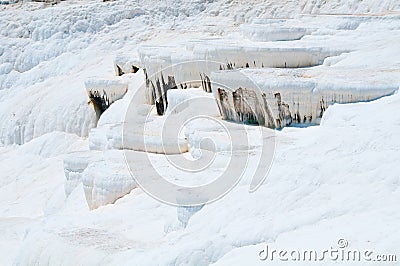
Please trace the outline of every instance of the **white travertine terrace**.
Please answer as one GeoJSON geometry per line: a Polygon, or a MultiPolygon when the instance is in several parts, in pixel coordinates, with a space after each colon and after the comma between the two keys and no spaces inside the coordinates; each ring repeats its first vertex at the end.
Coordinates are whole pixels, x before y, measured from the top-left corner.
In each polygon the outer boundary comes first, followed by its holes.
{"type": "Polygon", "coordinates": [[[375,100],[381,97],[393,94],[399,88],[396,86],[388,86],[363,84],[361,90],[355,86],[350,84],[337,86],[330,86],[322,81],[313,81],[299,78],[295,80],[281,79],[279,83],[275,77],[275,83],[269,79],[267,75],[251,76],[251,71],[246,71],[246,75],[237,71],[219,71],[211,74],[213,93],[216,98],[224,119],[235,121],[261,125],[273,128],[281,128],[293,124],[319,124],[323,114],[329,106],[335,103],[349,103],[375,100]]]}
{"type": "Polygon", "coordinates": [[[103,112],[114,102],[120,99],[125,95],[128,90],[128,83],[117,80],[92,79],[87,79],[85,83],[86,90],[90,100],[99,116],[103,112]]]}
{"type": "Polygon", "coordinates": [[[119,76],[130,73],[135,73],[141,69],[143,68],[141,63],[139,59],[132,58],[132,55],[117,55],[114,59],[114,68],[116,76],[119,76]]]}
{"type": "Polygon", "coordinates": [[[301,38],[309,32],[306,28],[292,27],[286,27],[270,25],[247,24],[243,24],[240,28],[242,33],[244,37],[252,41],[260,42],[275,41],[288,41],[297,40],[301,38]]]}
{"type": "Polygon", "coordinates": [[[167,108],[168,104],[166,96],[167,91],[171,89],[183,89],[201,86],[207,92],[211,92],[211,84],[213,81],[209,77],[212,72],[220,70],[227,70],[243,68],[292,68],[307,67],[322,64],[325,58],[339,54],[339,51],[329,51],[319,47],[311,48],[295,47],[291,48],[263,47],[258,47],[253,45],[245,46],[232,45],[218,41],[194,41],[192,44],[187,46],[187,50],[183,50],[177,53],[168,47],[161,47],[157,49],[154,47],[145,47],[140,50],[140,56],[146,72],[146,95],[148,104],[156,104],[158,114],[163,114],[167,108]]]}
{"type": "MultiPolygon", "coordinates": [[[[370,100],[395,92],[399,87],[400,0],[214,0],[62,1],[54,6],[28,0],[6,5],[16,0],[0,0],[0,203],[0,265],[253,265],[262,264],[257,255],[267,242],[271,248],[311,248],[319,251],[336,246],[338,238],[344,237],[353,249],[367,248],[382,254],[395,254],[398,249],[399,199],[400,95],[396,94],[367,103],[341,104],[336,103],[370,100]],[[220,201],[197,208],[175,208],[158,202],[136,187],[124,163],[123,152],[151,157],[159,173],[168,180],[189,187],[211,182],[226,170],[225,163],[232,145],[230,138],[241,132],[240,128],[249,129],[248,144],[243,137],[234,143],[233,158],[248,162],[242,180],[220,201]],[[99,118],[89,103],[84,81],[92,77],[129,83],[127,93],[110,105],[99,118]],[[268,177],[255,193],[248,193],[254,171],[267,172],[267,167],[257,162],[261,150],[260,133],[274,133],[277,144],[268,177]],[[217,153],[215,163],[205,172],[180,174],[164,157],[172,152],[169,158],[186,157],[195,165],[202,156],[217,153]],[[150,112],[147,133],[135,128],[136,113],[129,113],[132,125],[131,138],[124,147],[121,137],[127,106],[135,99],[134,107],[150,112]],[[174,126],[197,115],[208,117],[193,120],[184,127],[176,139],[163,139],[168,149],[158,154],[161,140],[158,128],[167,120],[174,126]],[[226,84],[225,118],[238,121],[222,120],[214,93],[216,80],[226,84]],[[278,131],[267,128],[300,123],[302,127],[317,121],[324,110],[320,126],[302,128],[288,127],[278,131]],[[240,122],[261,123],[260,114],[264,114],[264,124],[268,127],[244,125],[240,122]],[[149,142],[146,152],[136,150],[145,137],[149,142]],[[146,79],[144,69],[148,76],[148,101],[144,100],[146,79]],[[197,98],[207,99],[207,104],[198,105],[197,98]],[[177,149],[179,140],[188,150],[177,149]],[[253,80],[248,84],[243,76],[253,80]]],[[[139,159],[132,164],[147,175],[144,160],[139,159]]],[[[228,170],[239,173],[245,167],[233,164],[228,170]]]]}

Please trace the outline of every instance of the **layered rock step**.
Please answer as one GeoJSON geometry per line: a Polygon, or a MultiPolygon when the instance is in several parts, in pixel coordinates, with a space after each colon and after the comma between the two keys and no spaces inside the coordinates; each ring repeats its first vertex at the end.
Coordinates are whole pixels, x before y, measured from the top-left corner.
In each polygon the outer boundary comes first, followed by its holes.
{"type": "Polygon", "coordinates": [[[181,47],[178,54],[176,47],[144,47],[139,50],[142,63],[145,69],[146,75],[146,91],[147,103],[156,105],[158,114],[163,115],[168,106],[168,102],[166,96],[168,90],[175,89],[184,89],[196,87],[202,87],[204,91],[211,92],[211,84],[213,81],[210,77],[211,73],[217,71],[247,68],[253,69],[262,68],[293,68],[308,67],[322,64],[326,57],[338,55],[344,51],[335,51],[327,50],[321,47],[312,47],[308,48],[298,47],[272,47],[268,46],[244,45],[231,44],[220,40],[208,40],[204,41],[194,40],[189,45],[181,47]]]}

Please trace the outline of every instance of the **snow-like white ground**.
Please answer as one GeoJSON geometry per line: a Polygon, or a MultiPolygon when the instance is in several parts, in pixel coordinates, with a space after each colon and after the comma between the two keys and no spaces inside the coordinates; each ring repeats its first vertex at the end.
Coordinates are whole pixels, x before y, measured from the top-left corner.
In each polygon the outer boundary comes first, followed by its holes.
{"type": "MultiPolygon", "coordinates": [[[[204,53],[220,46],[230,52],[236,47],[263,49],[322,49],[332,55],[317,66],[297,69],[252,68],[241,71],[265,88],[297,88],[392,91],[398,90],[400,83],[400,2],[388,0],[323,0],[177,1],[82,1],[72,0],[50,6],[40,3],[27,2],[0,6],[0,265],[204,265],[258,265],[272,262],[259,260],[258,255],[265,243],[276,249],[312,248],[322,250],[336,245],[339,238],[347,239],[350,248],[371,249],[376,254],[396,254],[400,261],[399,235],[400,171],[400,93],[371,102],[331,106],[324,115],[320,126],[301,128],[285,128],[279,131],[249,127],[251,137],[258,130],[275,134],[276,147],[273,163],[267,178],[256,192],[248,193],[260,145],[251,141],[252,158],[239,184],[223,198],[211,204],[196,208],[175,207],[160,203],[139,189],[130,177],[123,157],[121,136],[127,106],[144,81],[143,71],[116,78],[114,62],[129,70],[130,61],[142,67],[139,53],[161,54],[184,60],[189,53],[204,53]],[[128,84],[128,92],[102,115],[99,122],[86,94],[85,82],[103,85],[114,78],[128,84]]],[[[223,132],[206,123],[186,127],[184,146],[194,158],[202,151],[215,149],[224,152],[229,149],[223,132]],[[199,141],[204,137],[216,140],[216,147],[199,141]]],[[[173,171],[163,155],[151,153],[150,158],[167,179],[180,183],[198,184],[209,181],[221,170],[227,155],[220,153],[215,166],[206,173],[188,176],[173,171]]],[[[171,93],[167,114],[179,121],[195,114],[206,114],[220,120],[215,105],[202,110],[196,106],[187,114],[182,111],[192,108],[179,102],[205,95],[200,90],[171,93]]],[[[158,149],[159,133],[156,126],[169,118],[151,116],[150,130],[154,149],[158,149]]],[[[224,122],[229,130],[235,130],[235,124],[224,122]]],[[[308,262],[293,262],[293,265],[308,265],[308,262]]],[[[342,264],[328,260],[320,264],[342,264]]],[[[134,135],[129,145],[136,146],[134,135]]],[[[232,156],[244,156],[240,152],[232,156]]],[[[226,54],[215,52],[220,57],[226,54]]]]}

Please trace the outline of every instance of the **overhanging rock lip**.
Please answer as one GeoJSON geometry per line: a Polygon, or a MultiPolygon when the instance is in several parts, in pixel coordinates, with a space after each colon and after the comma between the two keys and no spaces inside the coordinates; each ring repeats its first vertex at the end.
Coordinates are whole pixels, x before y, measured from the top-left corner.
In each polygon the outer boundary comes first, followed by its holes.
{"type": "Polygon", "coordinates": [[[145,68],[144,67],[141,61],[138,56],[139,55],[118,55],[114,57],[113,63],[116,76],[121,76],[125,74],[131,73],[135,73],[141,69],[145,68]]]}
{"type": "Polygon", "coordinates": [[[115,80],[97,79],[93,78],[85,81],[85,85],[86,91],[90,100],[93,105],[98,117],[114,102],[120,99],[127,93],[128,89],[128,83],[120,80],[115,80]]]}
{"type": "Polygon", "coordinates": [[[362,86],[354,87],[354,84],[332,87],[317,80],[313,83],[306,84],[307,86],[300,86],[284,84],[280,86],[267,86],[261,81],[254,81],[239,71],[235,70],[229,71],[220,71],[211,73],[212,85],[212,91],[224,119],[238,122],[255,121],[260,125],[277,128],[281,128],[293,124],[319,124],[322,117],[328,107],[335,103],[347,103],[366,102],[375,100],[385,96],[391,95],[398,90],[398,86],[390,86],[379,84],[365,84],[364,90],[362,86]]]}

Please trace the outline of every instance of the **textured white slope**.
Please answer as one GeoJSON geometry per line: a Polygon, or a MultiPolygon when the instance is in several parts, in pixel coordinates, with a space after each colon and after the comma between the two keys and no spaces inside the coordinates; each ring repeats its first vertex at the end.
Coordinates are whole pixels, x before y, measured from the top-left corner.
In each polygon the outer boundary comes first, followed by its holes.
{"type": "Polygon", "coordinates": [[[129,193],[132,189],[136,187],[136,183],[130,173],[124,159],[123,152],[121,151],[106,151],[101,156],[97,156],[95,159],[91,158],[87,167],[82,174],[82,181],[86,199],[86,200],[91,210],[107,204],[113,203],[121,197],[129,193]]]}
{"type": "Polygon", "coordinates": [[[63,189],[64,178],[63,167],[63,155],[70,152],[87,150],[87,142],[79,138],[75,135],[58,132],[53,132],[31,141],[22,146],[12,147],[12,146],[1,148],[2,165],[1,182],[1,212],[2,217],[26,217],[30,218],[39,217],[47,213],[51,213],[58,209],[64,200],[63,189]]]}
{"type": "Polygon", "coordinates": [[[39,229],[32,231],[27,235],[16,261],[20,263],[66,260],[70,263],[85,263],[93,264],[101,260],[111,264],[130,264],[139,261],[141,265],[153,265],[157,263],[171,265],[189,264],[204,265],[217,261],[230,250],[235,250],[220,261],[239,265],[245,262],[255,262],[261,245],[265,241],[274,246],[290,248],[303,247],[322,249],[335,245],[339,236],[348,240],[352,248],[369,248],[382,253],[395,252],[399,236],[396,232],[399,217],[396,211],[400,197],[397,172],[399,156],[397,134],[400,120],[396,112],[400,103],[399,94],[373,102],[348,105],[336,105],[329,109],[321,126],[304,129],[287,128],[280,133],[275,163],[265,184],[254,194],[247,193],[249,178],[245,178],[241,184],[222,200],[202,208],[190,218],[185,229],[179,229],[176,208],[160,204],[139,191],[135,191],[112,206],[107,206],[91,212],[80,212],[75,218],[67,214],[56,217],[49,217],[45,224],[46,231],[39,229]],[[384,226],[384,230],[376,230],[378,224],[384,226]],[[176,229],[167,235],[164,231],[169,232],[171,227],[176,229]],[[50,247],[45,244],[50,241],[54,244],[50,247]],[[79,249],[74,244],[79,243],[79,249]]]}

